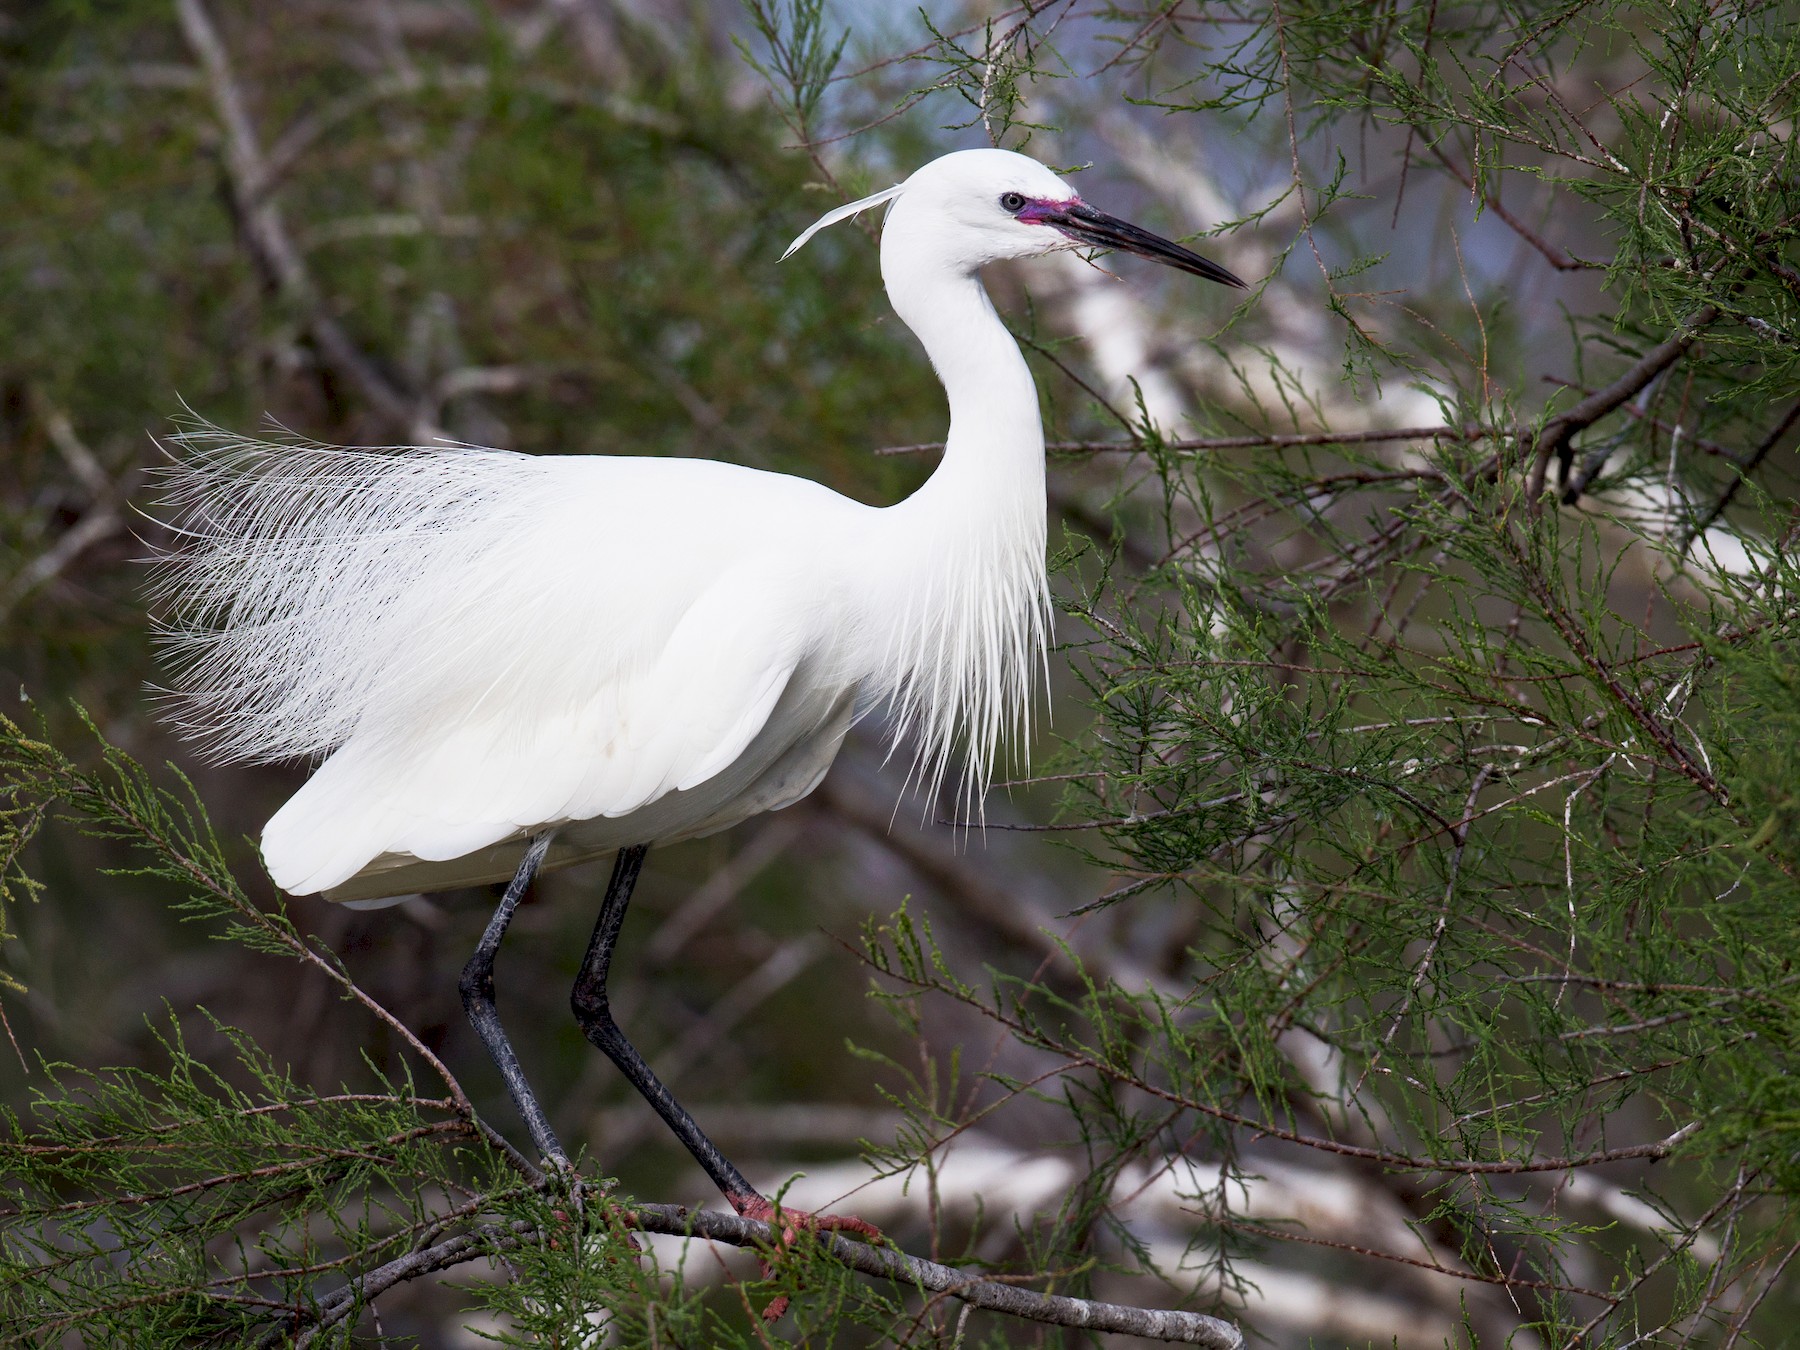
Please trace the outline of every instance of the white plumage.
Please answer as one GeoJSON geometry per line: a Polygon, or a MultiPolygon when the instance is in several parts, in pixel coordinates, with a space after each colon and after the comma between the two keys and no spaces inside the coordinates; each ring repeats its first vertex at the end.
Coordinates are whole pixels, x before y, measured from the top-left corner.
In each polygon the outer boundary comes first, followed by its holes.
{"type": "MultiPolygon", "coordinates": [[[[1016,349],[965,265],[933,266],[905,241],[932,213],[905,210],[911,193],[974,167],[952,156],[915,175],[887,227],[887,283],[913,282],[912,322],[951,388],[952,427],[943,463],[926,488],[893,508],[869,508],[805,480],[705,460],[530,456],[472,448],[359,450],[235,437],[207,427],[183,434],[166,495],[182,543],[162,581],[176,616],[170,631],[179,724],[227,760],[329,757],[264,830],[264,861],[283,890],[356,899],[508,878],[530,832],[562,825],[547,865],[564,865],[623,845],[699,836],[796,800],[817,785],[856,711],[889,700],[898,732],[916,731],[924,777],[938,782],[958,737],[966,734],[976,794],[1006,732],[1023,728],[1047,629],[1041,436],[1032,381],[1016,349]]],[[[984,206],[998,189],[1072,196],[1047,169],[1005,154],[1005,181],[981,185],[984,206]]],[[[1007,220],[994,215],[1039,247],[1049,232],[1007,220]]]]}
{"type": "Polygon", "coordinates": [[[271,876],[286,891],[354,901],[512,877],[529,836],[556,829],[547,866],[563,866],[613,849],[702,835],[799,799],[817,785],[857,714],[885,702],[896,734],[916,739],[918,777],[935,792],[959,740],[969,754],[968,791],[976,799],[1007,736],[1023,738],[1048,632],[1042,434],[1033,379],[975,275],[984,263],[1089,244],[1130,248],[1222,280],[1236,280],[1192,254],[1086,207],[1057,175],[1021,155],[993,150],[946,155],[890,190],[832,213],[816,227],[891,199],[882,245],[883,277],[894,308],[922,342],[945,386],[952,415],[942,462],[923,489],[891,508],[867,507],[808,481],[706,460],[532,456],[475,448],[340,449],[293,440],[254,440],[203,427],[182,434],[165,493],[179,541],[163,573],[177,723],[227,760],[323,759],[315,775],[269,822],[261,842],[271,876]]]}
{"type": "MultiPolygon", "coordinates": [[[[892,201],[880,257],[888,295],[943,379],[952,415],[942,462],[922,489],[894,507],[867,507],[804,480],[696,459],[531,457],[477,448],[362,450],[238,437],[205,425],[183,434],[165,495],[178,540],[163,570],[177,722],[224,759],[322,758],[316,774],[266,825],[261,847],[272,878],[285,890],[360,904],[414,892],[511,878],[458,982],[463,1004],[546,1164],[571,1179],[574,1168],[524,1073],[495,1005],[494,960],[517,907],[538,870],[618,850],[570,1002],[577,1023],[657,1111],[739,1214],[771,1222],[778,1209],[731,1164],[651,1070],[612,1017],[606,988],[625,911],[649,845],[713,832],[806,795],[824,775],[857,713],[885,702],[897,736],[917,740],[916,776],[935,794],[959,739],[969,751],[968,796],[977,801],[1004,740],[1027,732],[1033,685],[1049,633],[1042,432],[1032,376],[975,275],[985,263],[1087,244],[1130,249],[1212,279],[1242,285],[1214,263],[1087,206],[1052,172],[1016,154],[991,150],[946,155],[890,190],[834,211],[799,238],[879,202],[892,201]]],[[[823,1215],[808,1226],[875,1232],[857,1219],[823,1215]]]]}

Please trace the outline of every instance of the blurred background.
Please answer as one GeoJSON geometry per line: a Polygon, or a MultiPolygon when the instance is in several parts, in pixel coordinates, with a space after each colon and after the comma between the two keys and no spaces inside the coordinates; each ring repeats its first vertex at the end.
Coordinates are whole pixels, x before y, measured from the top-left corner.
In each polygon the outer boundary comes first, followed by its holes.
{"type": "MultiPolygon", "coordinates": [[[[1682,319],[1611,264],[1629,248],[1609,199],[1522,171],[1498,182],[1454,137],[1331,102],[1427,51],[1502,49],[1524,30],[1400,3],[1299,7],[1290,31],[1277,4],[738,4],[733,0],[313,0],[39,2],[0,10],[0,692],[80,758],[79,704],[115,745],[190,776],[253,894],[269,895],[252,841],[308,767],[206,764],[160,723],[143,560],[168,542],[155,514],[159,440],[185,410],[238,431],[276,426],[329,443],[411,445],[442,437],[536,453],[699,455],[802,475],[866,502],[898,501],[930,474],[945,415],[937,381],[881,294],[871,219],[829,230],[784,264],[781,250],[819,214],[948,150],[999,141],[1069,170],[1087,200],[1174,238],[1235,226],[1193,245],[1259,285],[1250,301],[1131,260],[1044,259],[988,278],[1003,314],[1028,343],[1054,442],[1050,506],[1060,594],[1076,610],[1106,581],[1167,565],[1179,526],[1220,525],[1190,578],[1225,577],[1220,558],[1246,549],[1265,578],[1354,557],[1321,498],[1283,497],[1280,518],[1227,515],[1257,497],[1244,478],[1280,468],[1281,436],[1520,426],[1607,383],[1682,319]],[[1157,439],[1224,438],[1176,511],[1159,454],[1095,453],[1157,439]]],[[[909,1086],[960,1053],[962,1080],[937,1086],[950,1139],[932,1205],[891,1185],[846,1201],[914,1247],[945,1223],[994,1261],[1092,1168],[1057,1093],[1017,1092],[1044,1056],[954,998],[922,999],[916,1025],[874,997],[862,927],[906,902],[964,979],[1042,978],[1073,950],[1104,978],[1180,980],[1206,908],[1177,897],[1081,912],[1144,874],[1129,857],[1075,828],[1093,809],[1064,790],[1095,752],[1083,657],[1097,630],[1069,617],[1033,768],[1003,768],[982,831],[902,792],[906,749],[890,761],[879,718],[859,726],[822,789],[792,809],[652,855],[623,936],[612,992],[620,1023],[717,1141],[762,1185],[809,1173],[797,1196],[828,1203],[867,1179],[858,1141],[894,1144],[909,1086]]],[[[396,1068],[400,1051],[308,971],[219,943],[171,912],[166,886],[119,875],[112,844],[55,827],[36,835],[27,862],[44,894],[10,913],[0,1103],[26,1111],[39,1057],[95,1066],[155,1058],[146,1020],[199,1008],[250,1033],[303,1081],[331,1086],[396,1068]]],[[[1221,1308],[1273,1345],[1549,1344],[1503,1281],[1471,1284],[1424,1272],[1434,1202],[1364,1171],[1289,1171],[1260,1167],[1262,1219],[1330,1242],[1243,1248],[1248,1273],[1101,1279],[1102,1297],[1221,1308]],[[1355,1254],[1400,1245],[1422,1231],[1414,1268],[1355,1254]]],[[[1677,378],[1633,389],[1628,434],[1664,422],[1593,468],[1616,608],[1634,621],[1674,582],[1618,539],[1681,514],[1721,569],[1748,567],[1763,520],[1733,509],[1699,521],[1753,453],[1761,492],[1792,502],[1792,370],[1746,378],[1744,401],[1687,416],[1677,378]]],[[[566,1002],[606,874],[590,866],[542,879],[513,928],[496,973],[501,1007],[558,1131],[638,1197],[709,1203],[705,1180],[569,1018],[566,1002]]],[[[426,896],[371,914],[300,899],[292,914],[455,1070],[502,1132],[523,1134],[459,1007],[455,980],[493,904],[487,891],[426,896]]],[[[1668,76],[1643,60],[1650,20],[1616,4],[1552,63],[1564,94],[1608,137],[1625,125],[1592,92],[1668,76]]],[[[454,1292],[424,1284],[383,1300],[386,1332],[475,1345],[454,1292]]],[[[1618,1176],[1588,1196],[1588,1222],[1642,1235],[1670,1226],[1618,1176]]],[[[1369,476],[1416,467],[1425,453],[1393,437],[1351,470],[1369,476]]],[[[1180,1254],[1192,1227],[1173,1198],[1141,1230],[1180,1254]]],[[[1334,611],[1348,633],[1403,603],[1377,590],[1334,611]]],[[[229,1046],[190,1017],[190,1049],[228,1064],[229,1046]]],[[[1791,143],[1792,109],[1764,111],[1791,143]]],[[[1412,576],[1452,565],[1425,551],[1412,576]]],[[[993,1330],[1008,1345],[1052,1333],[993,1330]]],[[[1682,637],[1660,611],[1644,630],[1682,637]]]]}

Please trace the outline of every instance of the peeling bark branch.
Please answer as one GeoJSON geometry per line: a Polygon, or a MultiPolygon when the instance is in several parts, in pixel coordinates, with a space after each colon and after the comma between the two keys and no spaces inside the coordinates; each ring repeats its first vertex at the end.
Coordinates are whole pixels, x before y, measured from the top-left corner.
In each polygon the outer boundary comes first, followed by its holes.
{"type": "MultiPolygon", "coordinates": [[[[1204,1314],[1140,1308],[1038,1292],[907,1255],[892,1248],[866,1245],[835,1234],[821,1233],[816,1239],[847,1267],[867,1275],[893,1280],[925,1292],[946,1295],[978,1307],[1042,1323],[1232,1350],[1241,1350],[1245,1341],[1235,1325],[1204,1314]]],[[[646,1231],[698,1237],[742,1247],[774,1246],[776,1234],[769,1225],[713,1211],[691,1211],[679,1206],[643,1205],[631,1211],[637,1226],[646,1231]]]]}
{"type": "MultiPolygon", "coordinates": [[[[889,1247],[871,1246],[827,1232],[813,1238],[841,1264],[864,1275],[893,1281],[926,1294],[948,1296],[975,1307],[1045,1324],[1203,1346],[1216,1350],[1243,1350],[1244,1338],[1235,1325],[1202,1313],[1149,1309],[1043,1293],[914,1257],[889,1247]]],[[[492,1229],[460,1234],[433,1246],[404,1255],[362,1275],[319,1305],[314,1324],[294,1339],[297,1350],[303,1350],[378,1295],[406,1281],[541,1240],[542,1235],[528,1228],[492,1229]]],[[[626,1228],[681,1237],[695,1237],[736,1247],[767,1250],[781,1247],[781,1236],[771,1225],[724,1213],[663,1204],[645,1204],[623,1209],[618,1216],[626,1228]]]]}

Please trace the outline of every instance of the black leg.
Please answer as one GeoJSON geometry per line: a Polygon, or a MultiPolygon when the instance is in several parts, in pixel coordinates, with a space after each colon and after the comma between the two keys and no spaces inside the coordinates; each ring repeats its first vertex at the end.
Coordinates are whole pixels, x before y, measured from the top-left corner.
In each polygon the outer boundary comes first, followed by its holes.
{"type": "Polygon", "coordinates": [[[633,889],[649,846],[640,845],[620,850],[582,968],[572,992],[571,1002],[575,1016],[587,1039],[609,1057],[682,1142],[737,1211],[758,1210],[768,1204],[704,1134],[695,1121],[654,1074],[612,1019],[606,986],[613,952],[633,889]]]}
{"type": "Polygon", "coordinates": [[[498,1015],[494,997],[493,970],[495,956],[518,905],[544,859],[551,840],[549,831],[533,837],[515,874],[487,926],[475,952],[462,971],[459,987],[465,1011],[499,1070],[540,1155],[558,1170],[570,1171],[570,1164],[525,1076],[498,1015]]]}

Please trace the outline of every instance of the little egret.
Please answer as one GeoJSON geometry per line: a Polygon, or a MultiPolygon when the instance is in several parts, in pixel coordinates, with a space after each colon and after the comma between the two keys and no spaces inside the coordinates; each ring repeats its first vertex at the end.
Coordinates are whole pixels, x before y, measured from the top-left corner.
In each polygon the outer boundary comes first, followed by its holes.
{"type": "Polygon", "coordinates": [[[353,903],[511,879],[461,979],[462,1001],[545,1160],[560,1170],[570,1165],[519,1065],[494,1004],[493,958],[533,876],[615,851],[618,856],[571,1000],[577,1022],[657,1111],[741,1215],[768,1219],[773,1209],[699,1129],[617,1027],[608,1008],[607,973],[634,883],[650,846],[710,834],[803,798],[821,781],[853,720],[879,704],[918,742],[917,773],[935,789],[958,739],[966,743],[972,793],[982,791],[1001,740],[1024,731],[1049,628],[1043,438],[1034,379],[976,274],[985,264],[1075,248],[1123,249],[1234,287],[1244,283],[1198,254],[1088,206],[1055,172],[1017,153],[988,149],[947,154],[896,186],[830,212],[793,242],[877,204],[890,203],[879,255],[889,301],[924,347],[947,392],[951,420],[940,465],[917,493],[890,508],[866,507],[807,480],[702,459],[532,456],[470,447],[355,449],[237,437],[209,427],[183,433],[166,494],[179,544],[164,576],[178,725],[227,760],[323,759],[315,774],[266,824],[261,852],[273,881],[287,892],[353,903]]]}

